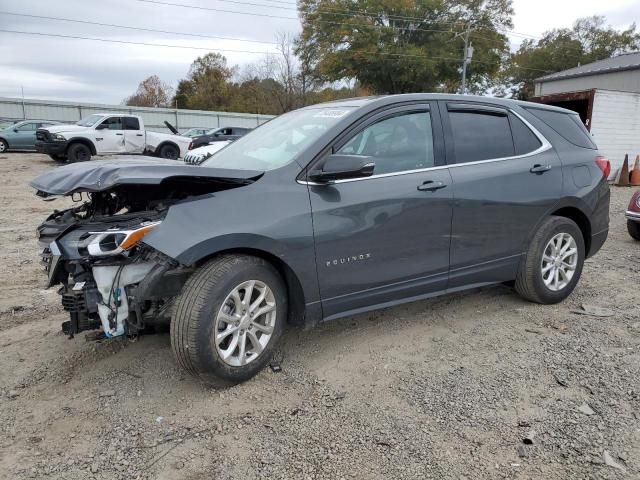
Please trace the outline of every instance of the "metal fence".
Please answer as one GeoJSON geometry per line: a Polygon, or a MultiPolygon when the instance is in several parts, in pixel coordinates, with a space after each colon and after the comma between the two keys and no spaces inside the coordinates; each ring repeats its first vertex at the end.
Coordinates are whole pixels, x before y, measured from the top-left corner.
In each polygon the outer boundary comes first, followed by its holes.
{"type": "Polygon", "coordinates": [[[91,104],[43,100],[0,97],[0,119],[20,120],[24,119],[35,120],[50,120],[68,123],[74,123],[90,114],[110,112],[138,115],[142,118],[148,131],[169,132],[163,122],[167,121],[181,131],[196,127],[208,128],[225,127],[244,127],[253,128],[269,120],[273,116],[244,113],[221,112],[162,108],[132,107],[120,105],[91,104]]]}

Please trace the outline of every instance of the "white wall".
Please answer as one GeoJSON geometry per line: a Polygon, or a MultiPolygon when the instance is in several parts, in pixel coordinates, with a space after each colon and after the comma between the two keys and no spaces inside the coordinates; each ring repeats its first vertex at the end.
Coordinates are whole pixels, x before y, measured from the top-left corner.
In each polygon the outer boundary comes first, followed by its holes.
{"type": "Polygon", "coordinates": [[[127,113],[141,116],[147,129],[152,131],[169,132],[163,122],[166,120],[181,131],[194,127],[213,128],[224,126],[246,127],[253,128],[269,120],[274,116],[245,113],[222,112],[160,108],[134,107],[119,105],[105,105],[29,99],[7,98],[0,97],[0,118],[40,120],[53,120],[65,123],[74,123],[80,119],[94,113],[115,112],[127,113]]]}
{"type": "Polygon", "coordinates": [[[538,82],[535,85],[535,92],[536,96],[549,95],[553,94],[596,89],[601,89],[624,92],[640,93],[640,69],[613,72],[609,72],[584,76],[538,82]]]}
{"type": "Polygon", "coordinates": [[[629,154],[631,168],[635,159],[636,155],[640,154],[640,93],[631,93],[602,90],[597,90],[595,95],[592,116],[591,132],[600,151],[609,158],[612,164],[612,172],[621,166],[624,159],[624,154],[629,154]]]}

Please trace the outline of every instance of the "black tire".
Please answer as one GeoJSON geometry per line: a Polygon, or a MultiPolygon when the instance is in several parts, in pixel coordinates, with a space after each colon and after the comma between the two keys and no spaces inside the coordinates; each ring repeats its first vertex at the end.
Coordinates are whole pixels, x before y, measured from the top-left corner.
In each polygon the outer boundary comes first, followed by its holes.
{"type": "Polygon", "coordinates": [[[581,231],[574,221],[564,217],[553,216],[544,221],[532,239],[525,256],[521,262],[515,284],[516,291],[524,298],[535,303],[546,304],[553,304],[561,302],[571,294],[579,280],[583,267],[585,256],[585,242],[581,231]],[[553,291],[545,285],[542,274],[542,258],[544,250],[551,239],[559,233],[566,233],[572,236],[576,243],[577,249],[577,264],[572,278],[561,290],[553,291]]]}
{"type": "Polygon", "coordinates": [[[267,365],[285,325],[287,313],[287,293],[285,285],[277,270],[265,260],[254,256],[230,254],[215,258],[204,264],[189,278],[177,300],[170,327],[172,349],[180,366],[193,375],[207,383],[217,387],[227,387],[247,380],[255,375],[267,365]],[[259,355],[247,364],[242,366],[231,366],[223,360],[216,347],[213,334],[216,316],[230,293],[239,285],[248,280],[257,280],[267,285],[273,293],[276,304],[276,317],[272,335],[267,344],[259,355]]]}
{"type": "Polygon", "coordinates": [[[5,153],[8,151],[9,147],[8,143],[3,139],[0,139],[0,154],[5,153]]]}
{"type": "Polygon", "coordinates": [[[169,144],[165,144],[160,148],[159,152],[159,156],[162,158],[176,160],[179,158],[179,149],[177,148],[173,145],[169,144]]]}
{"type": "Polygon", "coordinates": [[[634,240],[639,241],[640,241],[640,222],[629,220],[627,220],[627,230],[629,234],[634,240]]]}
{"type": "Polygon", "coordinates": [[[65,155],[55,154],[49,154],[49,157],[53,160],[60,163],[65,162],[66,162],[67,158],[65,155]]]}
{"type": "Polygon", "coordinates": [[[67,152],[67,157],[69,162],[71,163],[89,161],[91,158],[91,150],[85,145],[81,143],[73,143],[69,148],[67,152]]]}

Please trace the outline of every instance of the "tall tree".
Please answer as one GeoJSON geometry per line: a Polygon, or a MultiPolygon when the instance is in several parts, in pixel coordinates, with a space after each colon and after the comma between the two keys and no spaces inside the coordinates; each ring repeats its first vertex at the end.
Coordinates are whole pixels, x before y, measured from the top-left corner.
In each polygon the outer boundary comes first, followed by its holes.
{"type": "Polygon", "coordinates": [[[177,104],[183,108],[211,110],[226,110],[228,105],[229,83],[234,73],[234,68],[229,67],[225,57],[218,53],[213,52],[197,58],[192,64],[186,79],[180,81],[176,93],[177,104]]]}
{"type": "Polygon", "coordinates": [[[169,85],[164,82],[156,75],[152,75],[139,83],[137,90],[134,94],[124,100],[124,105],[148,107],[169,107],[173,90],[169,85]]]}
{"type": "Polygon", "coordinates": [[[310,65],[315,78],[321,81],[355,79],[364,87],[375,93],[401,93],[423,91],[456,91],[459,87],[464,44],[465,29],[470,29],[470,39],[476,47],[473,66],[470,72],[469,84],[482,83],[484,78],[494,75],[500,68],[501,58],[508,49],[508,42],[503,30],[510,27],[513,11],[512,0],[300,0],[298,4],[303,29],[297,44],[296,53],[310,65]]]}
{"type": "Polygon", "coordinates": [[[619,54],[640,49],[640,34],[636,33],[636,28],[635,24],[624,30],[619,31],[606,25],[604,17],[596,16],[577,20],[572,28],[556,29],[546,32],[540,40],[524,40],[518,50],[510,59],[506,71],[509,82],[513,84],[516,95],[522,99],[526,99],[534,95],[534,80],[544,75],[600,60],[619,54]]]}

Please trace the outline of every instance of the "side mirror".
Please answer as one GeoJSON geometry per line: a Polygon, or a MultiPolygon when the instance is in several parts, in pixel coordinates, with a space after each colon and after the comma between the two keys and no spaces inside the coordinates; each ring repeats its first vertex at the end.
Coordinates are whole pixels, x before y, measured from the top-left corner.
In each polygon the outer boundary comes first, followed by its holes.
{"type": "Polygon", "coordinates": [[[19,132],[18,128],[15,128],[13,129],[14,133],[18,133],[19,132]]]}
{"type": "Polygon", "coordinates": [[[108,124],[101,124],[96,127],[96,130],[102,130],[110,128],[108,124]]]}
{"type": "Polygon", "coordinates": [[[369,156],[334,154],[328,157],[322,165],[320,170],[313,170],[308,175],[309,180],[320,183],[325,183],[337,180],[367,177],[371,176],[374,171],[375,163],[369,156]]]}

